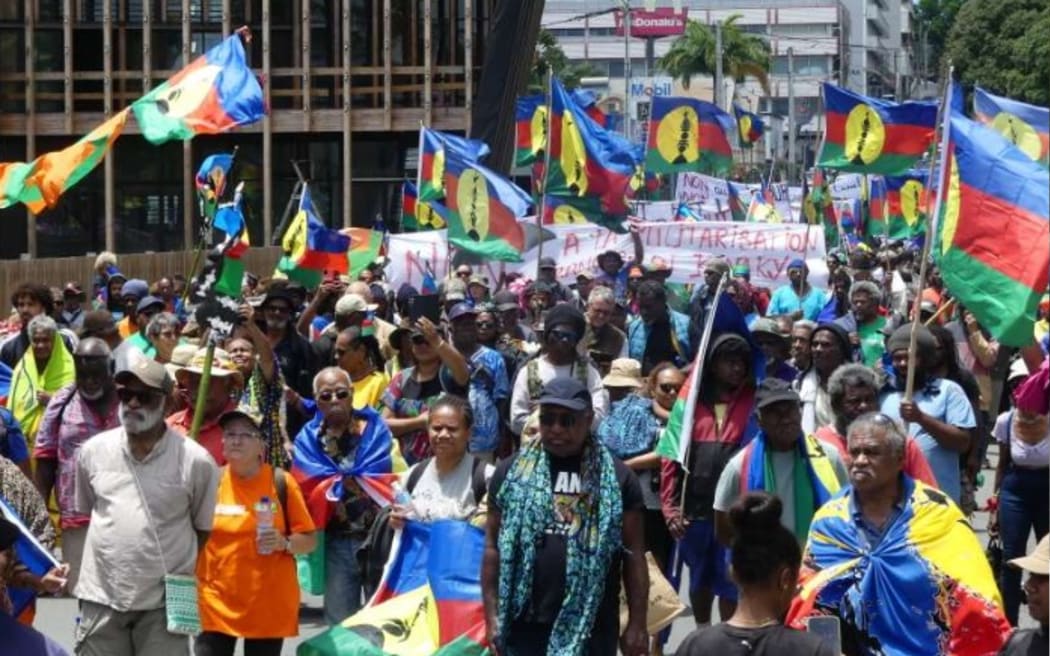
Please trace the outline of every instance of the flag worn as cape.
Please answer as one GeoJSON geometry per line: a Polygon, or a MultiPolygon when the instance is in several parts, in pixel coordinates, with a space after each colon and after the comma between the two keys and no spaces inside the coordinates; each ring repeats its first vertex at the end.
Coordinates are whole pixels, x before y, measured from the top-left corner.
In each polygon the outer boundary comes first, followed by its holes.
{"type": "Polygon", "coordinates": [[[871,549],[852,517],[852,487],[846,487],[814,515],[804,556],[799,589],[784,623],[801,630],[809,616],[832,615],[840,618],[844,652],[918,656],[982,656],[998,653],[1010,631],[1003,609],[999,591],[979,541],[959,510],[944,493],[902,475],[905,503],[903,512],[887,526],[881,542],[871,549]]]}
{"type": "Polygon", "coordinates": [[[354,409],[352,421],[364,422],[360,443],[352,463],[337,462],[325,452],[320,434],[321,418],[319,413],[302,428],[294,443],[292,473],[301,488],[315,525],[321,528],[327,526],[334,504],[343,497],[343,478],[348,476],[380,506],[390,505],[394,498],[393,485],[407,468],[397,442],[377,411],[369,407],[354,409]]]}
{"type": "Polygon", "coordinates": [[[259,82],[247,63],[245,51],[239,34],[234,33],[186,66],[161,85],[133,103],[131,108],[144,138],[154,145],[177,139],[186,140],[200,134],[216,134],[259,121],[266,113],[263,92],[259,82]]]}
{"type": "Polygon", "coordinates": [[[445,164],[444,181],[448,214],[448,241],[458,248],[492,260],[520,262],[525,242],[524,232],[516,219],[525,216],[532,201],[529,194],[495,172],[473,161],[460,157],[457,151],[448,150],[445,164]]]}
{"type": "MultiPolygon", "coordinates": [[[[42,544],[41,544],[6,501],[0,496],[0,515],[15,526],[19,530],[19,535],[14,545],[15,555],[20,563],[36,576],[41,577],[60,564],[42,544]]],[[[18,617],[36,597],[35,592],[29,589],[9,587],[7,591],[13,604],[12,617],[18,617]]]]}
{"type": "Polygon", "coordinates": [[[826,111],[827,131],[817,164],[822,167],[861,173],[879,173],[889,175],[900,175],[911,169],[927,151],[933,142],[937,115],[937,103],[927,102],[895,103],[867,97],[825,82],[823,86],[826,111]]]}
{"type": "Polygon", "coordinates": [[[646,169],[659,173],[688,172],[707,173],[713,175],[728,175],[732,166],[732,148],[730,139],[737,123],[731,116],[712,103],[692,98],[659,96],[652,98],[646,157],[646,169]]]}
{"type": "Polygon", "coordinates": [[[743,109],[734,102],[733,107],[734,115],[736,119],[741,147],[746,148],[750,148],[762,138],[764,131],[764,123],[758,115],[743,109]]]}
{"type": "Polygon", "coordinates": [[[464,521],[443,520],[431,523],[409,521],[396,537],[378,589],[367,606],[338,625],[299,646],[299,656],[415,656],[422,654],[436,654],[440,656],[480,656],[487,653],[480,581],[481,562],[484,546],[484,532],[464,521]]]}
{"type": "Polygon", "coordinates": [[[1050,109],[994,95],[977,86],[974,93],[974,110],[977,119],[998,132],[1031,158],[1047,166],[1050,155],[1050,109]]]}
{"type": "Polygon", "coordinates": [[[945,137],[940,170],[934,252],[939,261],[945,285],[959,302],[973,312],[982,326],[1004,345],[1020,347],[1031,343],[1038,304],[1047,287],[1050,267],[1050,193],[1050,172],[996,132],[953,112],[948,112],[943,129],[945,137]]]}
{"type": "Polygon", "coordinates": [[[75,366],[73,357],[60,334],[56,332],[53,338],[52,352],[43,370],[38,369],[32,347],[27,348],[23,356],[16,365],[13,372],[7,406],[19,423],[26,438],[31,452],[39,424],[45,409],[37,400],[37,392],[42,391],[53,393],[75,381],[75,366]]]}

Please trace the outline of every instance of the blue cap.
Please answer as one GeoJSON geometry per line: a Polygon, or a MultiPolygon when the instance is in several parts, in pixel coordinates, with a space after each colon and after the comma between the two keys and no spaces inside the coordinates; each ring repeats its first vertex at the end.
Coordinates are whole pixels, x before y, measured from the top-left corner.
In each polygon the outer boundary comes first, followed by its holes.
{"type": "Polygon", "coordinates": [[[448,312],[448,321],[454,321],[465,316],[473,316],[477,313],[474,307],[465,302],[460,302],[453,306],[448,312]]]}
{"type": "Polygon", "coordinates": [[[145,280],[139,279],[130,279],[125,282],[121,289],[121,297],[132,296],[139,300],[147,296],[149,292],[148,284],[145,280]]]}
{"type": "Polygon", "coordinates": [[[801,258],[795,258],[791,260],[788,266],[788,269],[797,268],[806,268],[805,261],[801,258]]]}

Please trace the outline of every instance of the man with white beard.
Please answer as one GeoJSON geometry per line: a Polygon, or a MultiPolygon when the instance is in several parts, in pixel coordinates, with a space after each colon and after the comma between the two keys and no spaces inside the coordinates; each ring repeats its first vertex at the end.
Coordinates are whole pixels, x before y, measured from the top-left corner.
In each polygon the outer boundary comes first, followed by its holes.
{"type": "Polygon", "coordinates": [[[121,426],[97,435],[83,446],[77,459],[75,504],[77,512],[90,515],[79,581],[73,594],[81,600],[81,620],[76,630],[76,651],[79,656],[188,655],[190,649],[188,637],[167,632],[165,601],[165,575],[193,575],[197,554],[207,539],[215,512],[219,470],[205,448],[165,426],[164,413],[174,384],[163,364],[147,359],[134,359],[128,368],[114,375],[121,426]]]}

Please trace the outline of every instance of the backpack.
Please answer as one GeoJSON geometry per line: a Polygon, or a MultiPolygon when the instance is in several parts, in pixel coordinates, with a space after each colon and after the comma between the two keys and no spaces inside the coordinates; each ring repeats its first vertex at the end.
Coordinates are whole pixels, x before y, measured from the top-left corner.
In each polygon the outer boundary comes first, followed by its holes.
{"type": "MultiPolygon", "coordinates": [[[[389,523],[392,506],[388,506],[380,510],[365,540],[357,550],[356,555],[360,570],[362,587],[367,598],[371,597],[377,589],[390,553],[395,532],[389,523]]],[[[485,462],[473,457],[471,484],[475,504],[479,505],[485,495],[487,482],[485,476],[485,462]]],[[[433,457],[428,457],[417,464],[409,475],[405,483],[405,490],[410,493],[414,490],[433,457]]]]}

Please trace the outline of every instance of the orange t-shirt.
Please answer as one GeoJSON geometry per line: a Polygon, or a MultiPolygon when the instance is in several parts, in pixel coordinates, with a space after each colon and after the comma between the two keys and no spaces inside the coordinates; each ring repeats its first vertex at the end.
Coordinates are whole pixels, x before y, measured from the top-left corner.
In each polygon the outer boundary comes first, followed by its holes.
{"type": "MultiPolygon", "coordinates": [[[[237,478],[227,466],[223,470],[218,491],[213,528],[197,563],[199,602],[202,630],[249,638],[284,638],[298,636],[300,594],[294,557],[284,550],[261,556],[256,548],[256,524],[254,506],[264,496],[269,497],[277,507],[274,513],[274,526],[281,535],[286,534],[284,513],[280,506],[271,466],[263,464],[257,474],[249,479],[237,478]]],[[[292,477],[286,473],[288,511],[292,534],[313,532],[315,528],[298,485],[292,477]]]]}
{"type": "Polygon", "coordinates": [[[127,339],[139,329],[134,324],[133,326],[129,317],[125,317],[117,323],[118,333],[122,339],[127,339]]]}

